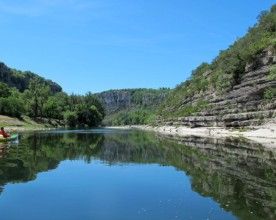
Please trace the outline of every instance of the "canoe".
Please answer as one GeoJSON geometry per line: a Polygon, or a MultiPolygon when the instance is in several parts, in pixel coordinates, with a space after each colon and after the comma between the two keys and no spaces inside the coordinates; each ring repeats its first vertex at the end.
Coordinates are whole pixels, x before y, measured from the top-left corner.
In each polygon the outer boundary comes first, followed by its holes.
{"type": "Polygon", "coordinates": [[[14,141],[18,139],[18,134],[12,134],[14,135],[9,136],[11,137],[5,138],[1,135],[0,136],[0,142],[7,142],[14,141]]]}

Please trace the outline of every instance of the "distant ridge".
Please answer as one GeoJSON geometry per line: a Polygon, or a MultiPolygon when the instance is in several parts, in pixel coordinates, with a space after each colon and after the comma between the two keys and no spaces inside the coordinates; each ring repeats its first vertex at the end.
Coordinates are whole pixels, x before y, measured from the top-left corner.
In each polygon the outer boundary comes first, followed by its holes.
{"type": "Polygon", "coordinates": [[[106,125],[114,125],[137,124],[143,124],[148,123],[154,120],[156,111],[161,103],[163,102],[171,90],[167,88],[153,89],[149,89],[142,88],[138,89],[128,89],[110,90],[95,94],[98,98],[104,107],[106,111],[106,117],[103,122],[106,125]]]}
{"type": "Polygon", "coordinates": [[[0,62],[0,82],[7,84],[8,86],[17,88],[20,92],[22,92],[27,89],[30,81],[31,80],[35,78],[39,79],[40,81],[49,86],[50,86],[50,88],[53,93],[57,93],[62,91],[62,87],[58,84],[57,83],[50,80],[44,78],[36,74],[29,71],[20,71],[9,67],[5,64],[2,62],[0,62]]]}

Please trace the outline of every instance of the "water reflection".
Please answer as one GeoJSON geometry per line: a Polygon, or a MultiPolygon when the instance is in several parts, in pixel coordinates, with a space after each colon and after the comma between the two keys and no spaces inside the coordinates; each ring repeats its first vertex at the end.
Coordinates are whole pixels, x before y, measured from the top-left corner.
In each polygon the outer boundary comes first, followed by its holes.
{"type": "Polygon", "coordinates": [[[37,173],[57,168],[60,162],[66,160],[83,160],[89,163],[95,158],[103,161],[108,164],[129,163],[153,163],[168,166],[173,166],[189,175],[191,179],[192,188],[202,196],[211,197],[220,204],[223,209],[231,212],[240,219],[276,219],[276,151],[265,148],[258,144],[244,140],[230,139],[223,140],[205,139],[196,137],[178,138],[179,139],[158,136],[154,134],[135,131],[128,131],[114,132],[110,130],[98,130],[91,132],[86,131],[72,132],[74,131],[29,134],[23,135],[19,145],[0,145],[0,193],[7,183],[14,183],[35,180],[37,173]]]}

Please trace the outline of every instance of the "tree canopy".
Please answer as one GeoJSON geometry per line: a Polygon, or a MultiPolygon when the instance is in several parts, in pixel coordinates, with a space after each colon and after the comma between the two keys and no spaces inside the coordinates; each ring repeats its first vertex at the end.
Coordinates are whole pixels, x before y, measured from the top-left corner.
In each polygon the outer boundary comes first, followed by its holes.
{"type": "Polygon", "coordinates": [[[49,85],[39,78],[35,78],[30,80],[28,88],[22,92],[15,88],[10,87],[4,83],[0,83],[0,114],[17,117],[19,118],[23,115],[27,115],[35,119],[43,118],[63,120],[68,127],[92,127],[100,125],[100,124],[104,117],[105,113],[104,109],[97,97],[90,93],[84,96],[76,95],[69,95],[63,92],[56,93],[52,91],[49,85]]]}

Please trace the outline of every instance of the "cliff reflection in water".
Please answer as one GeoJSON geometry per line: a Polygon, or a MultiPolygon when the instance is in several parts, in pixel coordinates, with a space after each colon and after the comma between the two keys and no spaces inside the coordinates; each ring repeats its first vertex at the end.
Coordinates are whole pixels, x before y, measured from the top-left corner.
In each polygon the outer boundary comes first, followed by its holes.
{"type": "Polygon", "coordinates": [[[24,135],[18,146],[1,146],[0,157],[0,190],[4,189],[5,184],[10,183],[24,182],[34,180],[39,172],[46,171],[57,168],[60,162],[66,160],[83,160],[89,163],[92,159],[99,159],[111,165],[118,163],[154,163],[167,166],[173,166],[190,176],[193,190],[204,196],[213,198],[226,210],[231,212],[240,219],[276,219],[276,151],[270,150],[257,144],[234,139],[223,140],[206,139],[193,137],[176,139],[160,137],[154,134],[135,131],[124,131],[122,132],[78,132],[40,133],[29,135],[24,135]]]}

